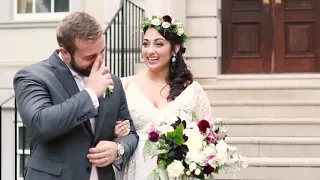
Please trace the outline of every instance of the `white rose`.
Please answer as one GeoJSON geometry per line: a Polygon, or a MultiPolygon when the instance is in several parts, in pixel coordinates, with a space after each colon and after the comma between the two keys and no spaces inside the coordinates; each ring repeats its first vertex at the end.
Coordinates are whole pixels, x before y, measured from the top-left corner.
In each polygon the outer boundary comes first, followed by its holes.
{"type": "Polygon", "coordinates": [[[217,153],[215,146],[212,144],[214,146],[209,145],[211,146],[207,146],[203,149],[203,153],[207,156],[214,154],[218,154],[217,153]]]}
{"type": "Polygon", "coordinates": [[[205,156],[202,152],[201,154],[199,150],[190,149],[186,156],[185,161],[187,164],[191,164],[192,162],[199,163],[203,163],[206,157],[205,156]]]}
{"type": "Polygon", "coordinates": [[[192,149],[200,150],[202,148],[203,144],[203,138],[202,134],[197,130],[199,129],[185,129],[184,131],[185,135],[189,138],[188,139],[184,144],[188,146],[189,150],[192,149]]]}
{"type": "Polygon", "coordinates": [[[190,170],[189,172],[188,170],[186,173],[187,176],[190,176],[191,174],[190,170]]]}
{"type": "Polygon", "coordinates": [[[169,28],[170,27],[170,23],[168,22],[163,22],[162,25],[163,28],[169,28]]]}
{"type": "Polygon", "coordinates": [[[173,178],[177,178],[181,175],[183,174],[184,168],[184,167],[181,161],[175,160],[170,164],[168,165],[167,169],[168,175],[170,179],[173,178]]]}
{"type": "Polygon", "coordinates": [[[183,28],[178,28],[177,31],[177,35],[180,36],[184,33],[184,32],[183,28]]]}
{"type": "Polygon", "coordinates": [[[197,164],[195,163],[191,163],[189,167],[190,172],[191,171],[193,171],[197,168],[197,164]]]}
{"type": "Polygon", "coordinates": [[[172,126],[168,125],[165,125],[158,127],[157,130],[160,131],[161,134],[165,134],[166,136],[167,132],[171,132],[175,130],[174,129],[172,126]]]}
{"type": "Polygon", "coordinates": [[[148,16],[148,18],[151,22],[152,19],[152,16],[148,16]]]}
{"type": "Polygon", "coordinates": [[[195,175],[199,175],[201,172],[201,170],[197,168],[195,171],[195,175]]]}
{"type": "Polygon", "coordinates": [[[220,142],[219,140],[216,146],[217,154],[218,155],[216,155],[218,163],[219,166],[224,164],[227,160],[228,156],[227,151],[227,144],[222,140],[220,142]]]}
{"type": "Polygon", "coordinates": [[[152,25],[157,26],[161,24],[161,23],[160,19],[156,18],[154,19],[152,19],[151,22],[152,25]]]}

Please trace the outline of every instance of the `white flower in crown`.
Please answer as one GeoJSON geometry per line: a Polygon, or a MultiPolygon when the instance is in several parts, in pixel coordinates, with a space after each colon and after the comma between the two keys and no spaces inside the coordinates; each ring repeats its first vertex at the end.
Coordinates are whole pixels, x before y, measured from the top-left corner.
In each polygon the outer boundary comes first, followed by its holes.
{"type": "Polygon", "coordinates": [[[151,24],[155,26],[159,26],[161,23],[160,19],[156,18],[155,18],[151,20],[151,24]]]}
{"type": "Polygon", "coordinates": [[[176,34],[182,38],[182,43],[186,42],[187,39],[189,39],[184,30],[181,21],[176,20],[172,19],[169,15],[164,15],[166,16],[149,16],[142,19],[141,26],[143,31],[151,27],[155,27],[157,30],[161,30],[161,28],[164,32],[165,33],[172,33],[176,34]]]}
{"type": "Polygon", "coordinates": [[[170,27],[170,23],[168,22],[162,22],[162,27],[165,28],[169,28],[170,27]]]}
{"type": "Polygon", "coordinates": [[[181,36],[184,32],[183,28],[178,28],[177,33],[178,36],[181,36]]]}

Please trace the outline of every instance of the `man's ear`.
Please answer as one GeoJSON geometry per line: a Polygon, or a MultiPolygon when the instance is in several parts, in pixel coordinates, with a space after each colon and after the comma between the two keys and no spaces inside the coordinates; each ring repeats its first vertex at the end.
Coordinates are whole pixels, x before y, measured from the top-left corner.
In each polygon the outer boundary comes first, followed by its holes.
{"type": "Polygon", "coordinates": [[[61,54],[62,59],[66,61],[70,61],[69,60],[71,57],[70,53],[63,47],[60,47],[59,50],[61,54]]]}

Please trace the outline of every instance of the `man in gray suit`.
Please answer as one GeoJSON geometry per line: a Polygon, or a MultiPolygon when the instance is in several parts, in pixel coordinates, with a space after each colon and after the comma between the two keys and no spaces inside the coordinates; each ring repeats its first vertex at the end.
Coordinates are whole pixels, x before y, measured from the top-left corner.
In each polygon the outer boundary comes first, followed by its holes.
{"type": "Polygon", "coordinates": [[[113,165],[120,170],[133,153],[138,143],[138,138],[128,110],[125,94],[120,79],[109,73],[109,69],[102,65],[105,51],[105,42],[102,29],[98,22],[91,15],[84,13],[71,13],[60,22],[57,29],[57,40],[60,47],[46,60],[24,68],[17,73],[14,79],[14,88],[19,110],[23,123],[31,133],[31,155],[27,165],[26,180],[105,180],[114,179],[113,165]],[[130,131],[129,135],[115,138],[114,129],[118,120],[128,120],[128,125],[122,131],[130,131]]]}

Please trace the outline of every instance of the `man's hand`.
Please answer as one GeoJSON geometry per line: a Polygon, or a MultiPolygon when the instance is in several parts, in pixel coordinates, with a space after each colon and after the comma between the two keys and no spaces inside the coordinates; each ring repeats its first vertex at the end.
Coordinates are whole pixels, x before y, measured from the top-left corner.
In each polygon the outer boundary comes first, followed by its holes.
{"type": "Polygon", "coordinates": [[[100,141],[97,145],[96,147],[92,148],[89,149],[89,153],[87,156],[87,157],[92,164],[97,167],[104,167],[112,163],[116,160],[117,156],[117,143],[112,141],[100,141]]]}
{"type": "Polygon", "coordinates": [[[130,124],[129,120],[124,120],[126,121],[116,121],[116,124],[114,132],[115,137],[119,137],[128,135],[130,132],[130,124]]]}
{"type": "Polygon", "coordinates": [[[109,72],[110,72],[109,68],[104,66],[101,66],[102,62],[102,60],[101,59],[97,59],[94,63],[93,65],[85,87],[90,89],[95,93],[98,98],[102,96],[106,91],[109,85],[113,85],[113,81],[111,76],[109,72]]]}

